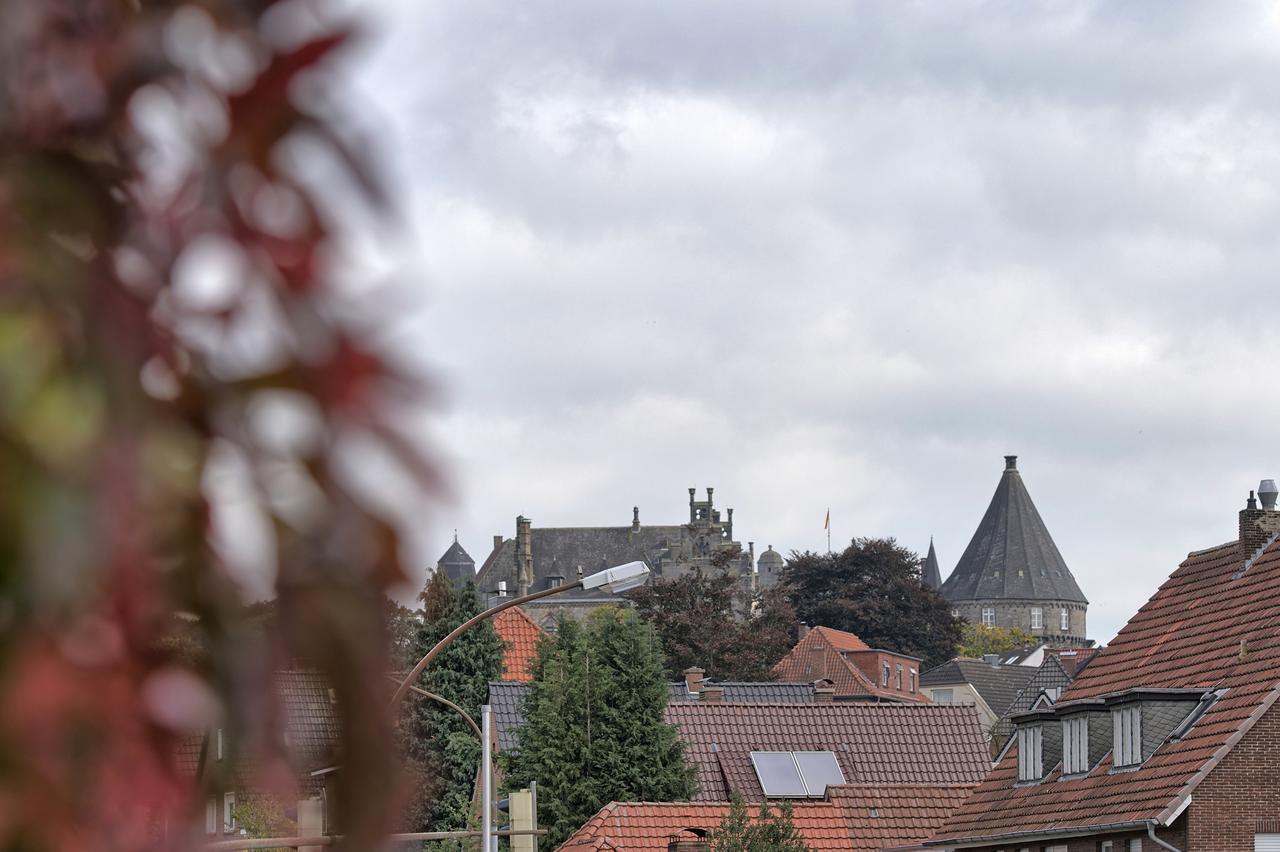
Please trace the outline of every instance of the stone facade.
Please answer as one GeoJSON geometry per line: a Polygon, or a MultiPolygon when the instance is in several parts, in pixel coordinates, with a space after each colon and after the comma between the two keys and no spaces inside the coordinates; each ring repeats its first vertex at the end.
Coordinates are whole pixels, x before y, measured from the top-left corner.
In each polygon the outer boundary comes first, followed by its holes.
{"type": "Polygon", "coordinates": [[[1087,605],[1077,602],[1045,600],[1035,601],[1021,601],[993,598],[970,601],[952,601],[952,612],[973,624],[987,624],[983,613],[989,611],[992,625],[1003,628],[1015,628],[1027,631],[1053,647],[1079,645],[1087,635],[1087,605]],[[1068,613],[1068,628],[1063,631],[1061,617],[1064,610],[1068,613]],[[1035,627],[1036,619],[1034,609],[1040,609],[1040,627],[1035,627]]]}

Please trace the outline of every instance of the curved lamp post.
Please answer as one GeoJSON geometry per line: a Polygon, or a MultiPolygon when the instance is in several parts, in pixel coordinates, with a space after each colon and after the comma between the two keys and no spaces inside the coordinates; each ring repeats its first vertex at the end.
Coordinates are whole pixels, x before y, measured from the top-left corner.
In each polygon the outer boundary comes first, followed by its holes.
{"type": "Polygon", "coordinates": [[[411,685],[421,674],[454,640],[477,624],[509,608],[577,588],[588,589],[602,589],[612,594],[618,594],[644,584],[650,572],[646,564],[640,561],[634,561],[598,572],[575,582],[531,593],[502,603],[480,613],[464,622],[433,646],[414,667],[400,684],[391,700],[392,708],[398,706],[411,685]]]}
{"type": "MultiPolygon", "coordinates": [[[[628,563],[601,571],[570,584],[558,586],[522,596],[502,603],[480,613],[461,624],[432,647],[401,682],[391,700],[392,711],[398,707],[405,693],[410,690],[421,691],[412,684],[430,664],[458,637],[476,625],[509,608],[577,588],[590,589],[602,589],[612,594],[617,594],[642,585],[650,573],[648,567],[641,560],[628,563]]],[[[492,761],[490,735],[491,731],[491,713],[489,705],[482,707],[482,723],[481,730],[483,779],[481,849],[485,852],[496,852],[492,823],[492,761]]]]}

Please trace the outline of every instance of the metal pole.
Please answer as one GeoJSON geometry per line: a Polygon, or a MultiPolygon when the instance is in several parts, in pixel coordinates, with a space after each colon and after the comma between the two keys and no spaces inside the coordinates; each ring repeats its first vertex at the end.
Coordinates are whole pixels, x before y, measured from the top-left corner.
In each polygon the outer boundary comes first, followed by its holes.
{"type": "Polygon", "coordinates": [[[491,741],[492,712],[489,704],[481,707],[482,749],[482,842],[481,847],[484,852],[496,852],[495,839],[492,833],[493,799],[491,741]]]}

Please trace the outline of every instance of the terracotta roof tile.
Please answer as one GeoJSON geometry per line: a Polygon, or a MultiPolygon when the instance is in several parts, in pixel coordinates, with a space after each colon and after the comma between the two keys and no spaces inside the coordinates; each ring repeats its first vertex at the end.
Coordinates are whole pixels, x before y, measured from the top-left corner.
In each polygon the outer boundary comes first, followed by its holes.
{"type": "Polygon", "coordinates": [[[543,630],[519,607],[513,607],[494,616],[493,625],[497,635],[504,641],[503,669],[503,681],[512,682],[529,682],[533,680],[532,671],[537,659],[537,643],[544,634],[543,630]]]}
{"type": "Polygon", "coordinates": [[[1060,780],[1057,768],[1040,784],[1016,785],[1016,746],[940,832],[936,841],[1015,835],[1167,818],[1192,790],[1204,771],[1229,750],[1233,735],[1246,730],[1276,698],[1280,665],[1280,636],[1274,628],[1280,620],[1280,544],[1274,543],[1241,574],[1244,558],[1235,542],[1190,555],[1109,644],[1092,659],[1062,696],[1062,703],[1140,688],[1226,688],[1226,692],[1180,740],[1163,742],[1139,769],[1111,775],[1109,755],[1084,778],[1060,780]]]}
{"type": "Polygon", "coordinates": [[[748,801],[759,801],[764,797],[749,755],[754,750],[834,752],[847,783],[911,784],[978,783],[991,768],[987,746],[974,707],[957,705],[871,704],[858,703],[778,704],[689,704],[668,704],[666,720],[678,727],[687,758],[697,767],[697,801],[727,801],[736,792],[748,801]]]}
{"type": "Polygon", "coordinates": [[[834,684],[836,696],[857,697],[926,703],[930,700],[924,693],[884,688],[861,671],[848,655],[875,651],[854,634],[826,627],[813,627],[772,670],[773,675],[780,680],[798,682],[828,679],[834,684]]]}
{"type": "MultiPolygon", "coordinates": [[[[813,851],[876,852],[884,847],[915,843],[929,836],[972,789],[967,785],[847,785],[829,788],[829,798],[821,801],[793,800],[793,821],[807,846],[813,851]]],[[[718,827],[731,808],[728,803],[613,803],[603,808],[586,825],[561,846],[562,850],[614,849],[641,852],[666,852],[670,839],[688,830],[709,831],[718,827]]],[[[759,805],[748,805],[750,816],[758,816],[759,805]]]]}

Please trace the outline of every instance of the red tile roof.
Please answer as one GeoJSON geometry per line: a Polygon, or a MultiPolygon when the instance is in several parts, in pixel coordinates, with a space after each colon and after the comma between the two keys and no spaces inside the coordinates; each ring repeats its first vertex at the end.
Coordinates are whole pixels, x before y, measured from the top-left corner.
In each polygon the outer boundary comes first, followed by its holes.
{"type": "MultiPolygon", "coordinates": [[[[847,785],[830,788],[827,801],[793,801],[793,820],[807,847],[815,852],[830,850],[877,852],[884,847],[915,843],[929,836],[970,791],[969,785],[918,786],[847,785]]],[[[688,829],[707,831],[717,828],[731,808],[725,803],[613,803],[606,806],[559,848],[578,852],[589,849],[666,852],[670,838],[688,829]]],[[[748,813],[754,818],[758,813],[758,805],[748,805],[748,813]]]]}
{"type": "Polygon", "coordinates": [[[854,696],[926,703],[930,700],[923,692],[883,688],[861,671],[846,655],[853,653],[874,651],[855,634],[826,627],[814,627],[774,666],[772,673],[780,681],[800,682],[827,679],[833,683],[837,696],[854,696]]]}
{"type": "Polygon", "coordinates": [[[667,705],[666,720],[678,727],[687,758],[697,767],[697,800],[724,802],[738,792],[746,801],[760,801],[764,796],[750,758],[750,751],[834,751],[846,782],[892,784],[977,784],[990,769],[989,752],[974,707],[958,705],[871,704],[857,703],[778,704],[672,704],[667,705]]]}
{"type": "Polygon", "coordinates": [[[1093,658],[1063,695],[1059,704],[1140,688],[1228,689],[1179,741],[1165,741],[1138,769],[1109,775],[1110,756],[1084,778],[1060,780],[1058,768],[1039,784],[1016,785],[1016,746],[939,833],[936,840],[960,840],[1096,827],[1108,824],[1170,820],[1201,779],[1280,695],[1280,634],[1274,626],[1280,622],[1280,542],[1273,542],[1242,574],[1245,558],[1236,542],[1191,554],[1105,649],[1093,658]]]}
{"type": "Polygon", "coordinates": [[[494,629],[505,644],[503,660],[504,673],[501,680],[511,682],[532,682],[532,671],[537,658],[536,648],[539,639],[544,635],[542,629],[519,607],[513,607],[498,614],[493,619],[494,629]]]}

